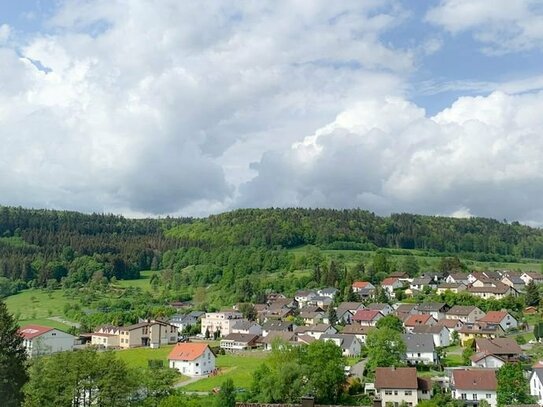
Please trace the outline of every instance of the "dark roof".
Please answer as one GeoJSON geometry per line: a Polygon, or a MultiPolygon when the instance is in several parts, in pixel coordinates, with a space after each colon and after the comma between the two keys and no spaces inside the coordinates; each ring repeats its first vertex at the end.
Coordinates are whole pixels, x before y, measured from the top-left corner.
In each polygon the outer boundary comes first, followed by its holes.
{"type": "Polygon", "coordinates": [[[296,328],[295,331],[296,333],[313,332],[324,332],[331,328],[333,328],[331,325],[327,324],[315,324],[317,325],[305,326],[301,326],[296,328]]]}
{"type": "Polygon", "coordinates": [[[495,391],[497,388],[497,383],[495,371],[491,369],[475,369],[465,370],[459,369],[457,370],[453,370],[452,376],[455,389],[466,390],[486,390],[495,391]]]}
{"type": "Polygon", "coordinates": [[[462,327],[458,332],[461,333],[477,333],[496,334],[504,331],[499,324],[493,324],[481,322],[482,323],[465,323],[462,327]]]}
{"type": "Polygon", "coordinates": [[[372,310],[378,310],[380,311],[388,307],[390,307],[390,305],[386,303],[372,303],[367,306],[367,309],[372,310]]]}
{"type": "Polygon", "coordinates": [[[411,389],[415,390],[418,388],[418,384],[416,368],[406,367],[401,367],[397,368],[391,367],[377,367],[375,374],[375,389],[411,389]]]}
{"type": "Polygon", "coordinates": [[[241,330],[247,330],[251,328],[253,326],[258,324],[252,321],[245,320],[241,319],[242,320],[238,320],[232,327],[232,329],[241,330]]]}
{"type": "Polygon", "coordinates": [[[417,309],[422,312],[436,312],[441,311],[447,308],[448,307],[446,303],[438,303],[432,302],[430,303],[424,303],[417,305],[417,309]]]}
{"type": "Polygon", "coordinates": [[[446,313],[450,315],[454,315],[467,316],[472,312],[478,307],[472,306],[467,306],[455,305],[446,313]]]}
{"type": "Polygon", "coordinates": [[[514,289],[513,288],[505,284],[500,282],[496,282],[494,287],[490,286],[490,287],[486,286],[480,287],[469,287],[466,289],[468,292],[475,293],[484,293],[499,294],[503,294],[510,290],[514,289]]]}
{"type": "Polygon", "coordinates": [[[444,325],[436,325],[432,326],[426,325],[416,325],[415,327],[414,325],[412,332],[417,334],[421,333],[422,335],[423,333],[430,334],[439,334],[444,328],[449,329],[444,325]]]}
{"type": "Polygon", "coordinates": [[[497,338],[493,339],[479,338],[476,341],[476,347],[479,352],[483,352],[491,354],[500,355],[515,355],[520,354],[523,352],[521,348],[516,341],[510,338],[497,338]]]}
{"type": "Polygon", "coordinates": [[[343,349],[348,349],[352,346],[353,342],[359,340],[352,334],[325,334],[320,337],[320,340],[333,339],[339,340],[340,342],[340,347],[343,349]]]}
{"type": "Polygon", "coordinates": [[[275,320],[271,320],[266,322],[262,325],[263,330],[270,331],[284,331],[291,330],[293,325],[291,322],[279,321],[275,320]]]}
{"type": "Polygon", "coordinates": [[[258,335],[252,334],[251,334],[230,333],[230,334],[222,338],[221,341],[233,341],[246,343],[250,343],[255,341],[258,339],[258,335]]]}
{"type": "Polygon", "coordinates": [[[406,345],[406,352],[434,352],[435,348],[433,337],[433,335],[429,334],[404,334],[402,335],[406,345]]]}

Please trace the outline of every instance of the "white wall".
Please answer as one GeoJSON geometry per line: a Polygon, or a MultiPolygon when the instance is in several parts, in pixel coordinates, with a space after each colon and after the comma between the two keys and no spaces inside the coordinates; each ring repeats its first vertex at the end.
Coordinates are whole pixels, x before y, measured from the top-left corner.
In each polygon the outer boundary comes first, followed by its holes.
{"type": "Polygon", "coordinates": [[[170,368],[176,369],[182,374],[189,376],[199,376],[211,374],[215,368],[215,357],[209,349],[207,349],[202,356],[192,361],[188,361],[170,360],[169,363],[170,368]]]}
{"type": "Polygon", "coordinates": [[[408,403],[412,403],[413,407],[418,404],[418,400],[417,389],[410,390],[396,389],[381,389],[379,393],[381,396],[382,406],[385,406],[387,402],[394,403],[393,405],[399,405],[404,401],[408,403]]]}
{"type": "Polygon", "coordinates": [[[56,329],[53,329],[29,341],[25,340],[24,343],[30,356],[34,356],[38,354],[46,354],[64,351],[73,350],[75,337],[74,336],[56,329]]]}
{"type": "Polygon", "coordinates": [[[465,400],[471,401],[476,400],[478,401],[485,400],[489,403],[491,407],[497,407],[497,396],[495,391],[487,391],[467,390],[455,389],[452,393],[453,398],[458,400],[462,400],[462,394],[466,394],[465,400]],[[486,396],[490,394],[490,398],[486,396]]]}
{"type": "Polygon", "coordinates": [[[532,373],[532,375],[530,381],[530,394],[536,397],[538,404],[543,405],[543,385],[540,381],[535,373],[532,373]]]}

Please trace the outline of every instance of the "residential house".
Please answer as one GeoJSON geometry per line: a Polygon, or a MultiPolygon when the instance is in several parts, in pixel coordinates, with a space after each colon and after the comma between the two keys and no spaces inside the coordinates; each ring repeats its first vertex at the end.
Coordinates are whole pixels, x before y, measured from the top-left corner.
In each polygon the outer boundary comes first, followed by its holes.
{"type": "Polygon", "coordinates": [[[441,319],[443,320],[439,320],[435,326],[443,326],[445,327],[449,330],[450,340],[452,344],[453,340],[454,332],[458,332],[462,327],[465,323],[460,320],[456,319],[441,319]]]}
{"type": "Polygon", "coordinates": [[[294,299],[298,302],[298,307],[301,308],[307,305],[310,300],[318,296],[317,292],[313,290],[300,290],[295,293],[294,299]]]}
{"type": "Polygon", "coordinates": [[[320,340],[333,342],[342,349],[343,356],[352,357],[359,356],[361,352],[361,344],[355,335],[349,334],[325,334],[320,337],[320,340]]]}
{"type": "Polygon", "coordinates": [[[168,322],[172,325],[177,326],[179,333],[180,333],[189,326],[192,326],[197,324],[205,314],[205,312],[199,311],[193,311],[185,315],[179,314],[173,315],[168,322]]]}
{"type": "Polygon", "coordinates": [[[296,334],[291,331],[269,331],[265,337],[260,337],[259,341],[263,346],[263,350],[271,350],[274,343],[292,343],[296,341],[296,334]]]}
{"type": "Polygon", "coordinates": [[[458,283],[448,283],[446,282],[439,285],[438,284],[437,290],[437,294],[442,294],[448,291],[452,292],[453,293],[458,293],[466,290],[467,286],[463,283],[462,282],[458,283]]]}
{"type": "Polygon", "coordinates": [[[450,330],[446,326],[442,325],[432,325],[434,326],[426,325],[418,325],[414,326],[411,332],[414,334],[431,334],[433,338],[435,347],[445,347],[450,345],[451,341],[451,337],[450,330]]]}
{"type": "Polygon", "coordinates": [[[461,283],[465,285],[466,287],[469,283],[469,279],[467,273],[450,273],[445,280],[446,283],[461,283]]]}
{"type": "Polygon", "coordinates": [[[95,332],[91,333],[91,345],[100,347],[105,348],[115,348],[120,346],[120,332],[121,328],[111,325],[104,325],[96,328],[95,332]]]}
{"type": "Polygon", "coordinates": [[[432,303],[424,303],[417,305],[417,311],[422,314],[429,314],[437,320],[444,319],[446,314],[450,308],[446,303],[436,303],[430,302],[432,303]]]}
{"type": "Polygon", "coordinates": [[[473,306],[467,306],[455,305],[447,312],[445,318],[448,319],[456,319],[461,321],[465,323],[469,322],[472,323],[484,317],[486,314],[481,310],[477,307],[473,306]]]}
{"type": "Polygon", "coordinates": [[[233,326],[241,319],[244,318],[240,312],[233,310],[227,310],[229,311],[213,312],[207,313],[202,317],[201,322],[201,333],[204,335],[209,335],[213,336],[215,332],[222,336],[226,336],[230,334],[233,326]]]}
{"type": "Polygon", "coordinates": [[[484,352],[480,352],[473,354],[470,358],[471,362],[471,366],[476,367],[483,368],[487,368],[498,369],[506,363],[506,361],[500,357],[496,355],[483,353],[484,352]]]}
{"type": "Polygon", "coordinates": [[[262,325],[262,336],[264,337],[268,336],[269,333],[273,331],[278,332],[293,332],[295,327],[293,323],[288,321],[269,320],[262,325]]]}
{"type": "Polygon", "coordinates": [[[482,271],[479,271],[468,274],[468,283],[473,285],[478,281],[485,283],[488,283],[494,281],[500,281],[502,277],[502,273],[498,271],[492,270],[486,270],[482,271]]]}
{"type": "Polygon", "coordinates": [[[346,324],[350,324],[352,322],[352,318],[356,312],[360,309],[364,309],[366,307],[362,303],[356,302],[343,302],[338,305],[336,310],[337,320],[346,324]]]}
{"type": "Polygon", "coordinates": [[[354,293],[358,293],[365,289],[375,289],[375,286],[369,282],[363,281],[356,281],[352,283],[352,289],[354,293]]]}
{"type": "Polygon", "coordinates": [[[216,357],[209,346],[204,343],[179,343],[170,351],[168,358],[170,368],[178,370],[181,374],[192,377],[203,376],[211,374],[215,371],[215,361],[216,357]]]}
{"type": "Polygon", "coordinates": [[[410,365],[422,364],[427,365],[434,364],[438,361],[434,343],[433,335],[429,334],[415,334],[410,333],[402,335],[406,345],[406,360],[410,365]]]}
{"type": "Polygon", "coordinates": [[[281,293],[272,292],[267,294],[266,295],[266,301],[268,304],[280,299],[286,299],[286,297],[285,295],[281,293]]]}
{"type": "Polygon", "coordinates": [[[501,282],[509,286],[514,288],[516,291],[520,291],[525,289],[525,283],[523,279],[521,278],[522,274],[522,273],[513,272],[509,272],[505,274],[504,274],[501,280],[501,282]]]}
{"type": "Polygon", "coordinates": [[[395,307],[393,314],[399,318],[402,322],[406,320],[410,315],[413,315],[417,313],[417,305],[415,304],[396,304],[395,307]]]}
{"type": "Polygon", "coordinates": [[[375,326],[378,320],[384,316],[379,310],[362,309],[364,310],[358,310],[353,317],[353,322],[363,326],[375,326]]]}
{"type": "Polygon", "coordinates": [[[262,326],[255,322],[242,319],[236,321],[234,325],[232,326],[231,333],[242,334],[249,334],[261,336],[262,334],[262,326]]]}
{"type": "Polygon", "coordinates": [[[73,350],[75,340],[75,336],[72,335],[55,328],[32,324],[21,327],[18,332],[23,339],[23,345],[29,357],[31,357],[64,351],[73,350]]]}
{"type": "Polygon", "coordinates": [[[380,311],[383,316],[389,315],[390,314],[394,312],[394,308],[388,304],[386,303],[372,303],[367,306],[367,309],[372,310],[376,310],[380,311]]]}
{"type": "Polygon", "coordinates": [[[543,362],[539,361],[532,367],[532,371],[529,382],[530,384],[530,394],[536,398],[537,403],[541,406],[543,405],[543,362]]]}
{"type": "MultiPolygon", "coordinates": [[[[516,362],[520,360],[523,351],[514,339],[510,338],[497,338],[493,339],[481,338],[475,339],[475,346],[476,354],[485,355],[493,355],[499,358],[505,362],[516,362]]],[[[496,367],[494,366],[482,366],[485,367],[496,367]]]]}
{"type": "Polygon", "coordinates": [[[516,296],[518,295],[518,292],[512,287],[500,282],[496,282],[489,286],[488,285],[482,286],[474,286],[466,288],[466,292],[475,296],[485,299],[502,299],[509,295],[516,296]]]}
{"type": "Polygon", "coordinates": [[[259,338],[259,336],[254,334],[249,334],[231,333],[221,339],[220,344],[220,348],[231,351],[238,350],[243,350],[254,349],[257,345],[257,341],[259,338]]]}
{"type": "Polygon", "coordinates": [[[411,315],[407,317],[403,324],[407,332],[411,332],[415,326],[422,325],[434,326],[438,321],[429,314],[414,314],[416,315],[411,315]]]}
{"type": "Polygon", "coordinates": [[[317,290],[317,294],[320,296],[325,297],[327,297],[333,300],[338,291],[338,289],[331,287],[329,288],[325,288],[317,290]]]}
{"type": "Polygon", "coordinates": [[[305,306],[314,306],[319,307],[325,310],[329,308],[328,307],[332,305],[333,301],[333,299],[328,296],[322,296],[318,295],[313,297],[306,302],[305,306]]]}
{"type": "Polygon", "coordinates": [[[332,326],[328,324],[317,324],[317,325],[297,327],[294,332],[299,335],[308,335],[313,337],[316,339],[320,339],[321,336],[327,334],[334,334],[338,331],[332,326]]]}
{"type": "Polygon", "coordinates": [[[355,324],[351,325],[346,325],[342,331],[343,334],[351,334],[355,336],[360,342],[361,344],[365,344],[366,342],[367,336],[370,330],[374,329],[376,329],[370,326],[363,326],[355,324]]]}
{"type": "Polygon", "coordinates": [[[504,331],[518,327],[518,322],[509,312],[505,311],[488,311],[486,315],[482,318],[477,321],[480,322],[495,324],[499,324],[504,331]]]}
{"type": "Polygon", "coordinates": [[[403,284],[400,280],[399,278],[391,277],[387,277],[381,282],[381,286],[385,291],[385,292],[389,298],[395,298],[395,295],[394,290],[398,289],[403,288],[403,284]]]}
{"type": "Polygon", "coordinates": [[[485,400],[493,407],[497,407],[497,383],[495,370],[489,369],[457,369],[452,371],[450,384],[452,397],[457,400],[461,400],[465,403],[471,405],[477,405],[481,400],[485,400]]]}
{"type": "Polygon", "coordinates": [[[136,324],[120,327],[119,338],[119,346],[124,349],[143,346],[144,347],[158,348],[162,345],[177,343],[178,335],[178,328],[175,326],[163,321],[157,320],[147,320],[136,324]]]}
{"type": "Polygon", "coordinates": [[[312,325],[316,324],[321,323],[325,316],[325,312],[321,307],[313,306],[306,306],[300,310],[299,317],[303,319],[305,325],[312,325]]]}
{"type": "Polygon", "coordinates": [[[418,278],[414,278],[412,282],[410,283],[409,288],[412,290],[418,291],[422,291],[426,288],[431,288],[431,289],[435,288],[436,285],[434,280],[430,277],[416,277],[418,278]]]}
{"type": "Polygon", "coordinates": [[[535,284],[542,284],[543,282],[543,274],[542,274],[538,272],[523,272],[520,278],[524,281],[525,285],[528,285],[533,280],[535,284]]]}
{"type": "Polygon", "coordinates": [[[499,337],[504,336],[505,333],[499,324],[495,324],[483,323],[475,322],[477,323],[465,323],[462,328],[458,331],[461,344],[464,345],[468,340],[473,339],[482,338],[493,339],[499,337]]]}
{"type": "Polygon", "coordinates": [[[380,405],[384,407],[389,405],[398,406],[403,403],[407,403],[408,406],[416,406],[420,400],[430,399],[431,395],[431,382],[417,377],[416,369],[412,367],[377,367],[375,374],[375,381],[374,385],[376,392],[376,400],[380,401],[380,405]]]}

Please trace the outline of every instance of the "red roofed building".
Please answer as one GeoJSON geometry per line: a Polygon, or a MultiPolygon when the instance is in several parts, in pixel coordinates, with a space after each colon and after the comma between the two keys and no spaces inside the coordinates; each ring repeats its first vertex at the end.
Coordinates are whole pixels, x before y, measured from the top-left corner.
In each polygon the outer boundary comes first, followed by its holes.
{"type": "Polygon", "coordinates": [[[23,344],[27,351],[30,357],[63,351],[72,350],[74,345],[75,338],[74,336],[59,330],[55,328],[32,324],[24,326],[19,329],[19,333],[23,339],[23,344]]]}
{"type": "Polygon", "coordinates": [[[475,405],[482,400],[486,400],[492,407],[497,407],[497,382],[495,370],[491,369],[461,369],[452,371],[451,383],[452,395],[454,399],[461,400],[466,404],[475,405]]]}
{"type": "Polygon", "coordinates": [[[488,311],[486,315],[482,318],[477,321],[482,322],[494,324],[499,324],[505,332],[506,330],[513,328],[517,328],[518,324],[517,320],[510,314],[506,311],[488,311]]]}
{"type": "Polygon", "coordinates": [[[395,298],[395,295],[394,290],[398,289],[403,287],[403,283],[401,282],[399,278],[393,277],[387,277],[389,278],[385,278],[381,283],[381,286],[385,291],[390,298],[395,298]]]}
{"type": "Polygon", "coordinates": [[[379,310],[362,309],[364,310],[358,310],[355,314],[352,319],[356,323],[358,323],[363,326],[375,326],[378,320],[384,316],[379,310]]]}
{"type": "Polygon", "coordinates": [[[188,376],[201,376],[208,375],[214,372],[215,368],[215,355],[206,343],[178,343],[172,350],[168,357],[170,368],[176,369],[181,373],[188,376]]]}
{"type": "Polygon", "coordinates": [[[372,289],[376,288],[369,282],[363,281],[355,281],[352,285],[353,292],[357,293],[365,289],[372,289]]]}
{"type": "Polygon", "coordinates": [[[404,326],[407,332],[411,332],[415,326],[425,325],[426,326],[433,326],[438,322],[432,315],[428,314],[419,314],[417,315],[410,315],[404,322],[404,326]]]}

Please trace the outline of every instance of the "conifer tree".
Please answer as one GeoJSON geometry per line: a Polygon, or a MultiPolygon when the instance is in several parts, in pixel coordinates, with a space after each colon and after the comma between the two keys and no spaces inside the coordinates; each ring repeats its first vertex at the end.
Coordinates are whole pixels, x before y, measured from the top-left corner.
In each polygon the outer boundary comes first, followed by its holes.
{"type": "Polygon", "coordinates": [[[0,300],[0,398],[2,407],[16,407],[20,406],[23,400],[22,386],[29,380],[26,369],[27,355],[23,343],[23,339],[18,333],[18,327],[12,316],[8,311],[4,302],[0,300]]]}

